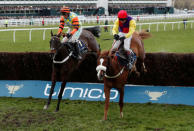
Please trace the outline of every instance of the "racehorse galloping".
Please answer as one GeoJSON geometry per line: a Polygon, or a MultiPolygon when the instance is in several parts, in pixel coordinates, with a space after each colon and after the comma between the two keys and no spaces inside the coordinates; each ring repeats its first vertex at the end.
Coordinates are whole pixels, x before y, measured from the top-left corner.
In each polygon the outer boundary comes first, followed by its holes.
{"type": "MultiPolygon", "coordinates": [[[[101,53],[97,61],[97,65],[98,65],[96,69],[97,71],[97,76],[99,80],[104,80],[104,85],[105,99],[104,116],[104,120],[107,120],[108,107],[109,107],[110,92],[111,88],[117,88],[120,94],[119,102],[120,110],[120,116],[122,119],[123,115],[123,105],[124,91],[124,87],[127,82],[127,79],[130,72],[135,71],[137,72],[136,65],[136,61],[133,63],[133,67],[129,70],[126,66],[121,65],[121,64],[118,60],[117,55],[113,54],[112,56],[109,51],[105,51],[101,53]]],[[[143,39],[149,38],[151,36],[149,33],[143,32],[138,33],[140,34],[136,33],[134,34],[132,40],[131,44],[131,48],[136,55],[138,59],[137,60],[139,63],[141,67],[141,71],[146,71],[144,64],[145,55],[144,48],[142,40],[143,39]]]]}
{"type": "Polygon", "coordinates": [[[83,29],[82,33],[80,36],[79,41],[80,39],[82,43],[78,43],[82,45],[84,44],[87,48],[87,52],[83,53],[82,58],[81,60],[76,59],[73,55],[76,51],[75,46],[79,45],[77,44],[75,45],[74,43],[70,42],[61,43],[59,38],[51,32],[51,36],[50,45],[51,52],[54,52],[52,67],[52,83],[48,100],[47,104],[44,107],[44,109],[47,109],[49,106],[51,102],[52,97],[57,79],[59,77],[62,82],[59,94],[58,95],[58,101],[56,109],[56,111],[59,111],[60,101],[61,101],[63,92],[66,85],[66,82],[68,82],[70,78],[70,76],[75,69],[78,68],[79,64],[83,61],[86,55],[86,53],[90,53],[91,52],[97,56],[97,58],[100,53],[100,49],[98,44],[94,36],[94,35],[98,37],[100,32],[99,28],[95,27],[96,28],[83,29]]]}

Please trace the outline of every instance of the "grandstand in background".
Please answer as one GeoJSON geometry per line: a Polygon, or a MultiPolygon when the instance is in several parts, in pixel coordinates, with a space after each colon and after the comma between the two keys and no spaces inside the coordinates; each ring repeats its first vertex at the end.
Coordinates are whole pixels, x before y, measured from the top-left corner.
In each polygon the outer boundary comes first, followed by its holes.
{"type": "Polygon", "coordinates": [[[122,9],[127,10],[127,12],[133,15],[144,14],[161,14],[174,13],[173,3],[172,0],[0,0],[0,16],[59,16],[60,14],[60,8],[65,5],[70,7],[72,11],[73,11],[80,15],[84,15],[88,16],[95,15],[113,15],[117,14],[118,11],[122,9]]]}

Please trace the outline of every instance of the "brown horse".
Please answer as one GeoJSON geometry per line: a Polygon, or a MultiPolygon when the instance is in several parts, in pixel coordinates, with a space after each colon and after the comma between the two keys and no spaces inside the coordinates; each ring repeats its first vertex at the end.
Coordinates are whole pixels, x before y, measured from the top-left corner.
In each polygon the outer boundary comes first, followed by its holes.
{"type": "Polygon", "coordinates": [[[73,55],[76,49],[75,48],[78,44],[75,45],[75,44],[71,42],[61,43],[59,38],[51,32],[50,48],[52,52],[54,52],[52,67],[52,83],[48,100],[47,104],[44,107],[44,109],[47,109],[49,106],[51,102],[52,97],[57,79],[58,78],[62,82],[60,90],[58,97],[58,103],[56,109],[56,111],[59,111],[60,101],[61,101],[63,92],[67,82],[70,80],[70,76],[74,70],[78,68],[79,64],[84,60],[87,53],[91,53],[96,55],[97,58],[100,53],[100,49],[98,44],[94,36],[99,36],[99,29],[95,27],[96,28],[83,29],[82,33],[80,36],[79,40],[81,40],[87,47],[88,52],[83,54],[81,60],[76,59],[73,55]]]}
{"type": "MultiPolygon", "coordinates": [[[[116,56],[117,55],[111,55],[109,51],[106,51],[102,52],[97,61],[97,65],[98,65],[96,69],[97,71],[97,76],[99,80],[104,80],[104,85],[105,99],[104,116],[104,120],[106,120],[108,111],[109,103],[110,92],[111,88],[117,88],[120,94],[119,102],[120,108],[120,116],[122,119],[123,115],[123,106],[124,90],[124,86],[127,82],[127,80],[129,73],[133,71],[138,72],[136,68],[136,60],[131,70],[129,70],[124,66],[123,66],[117,61],[116,56]]],[[[145,54],[143,42],[142,40],[150,37],[151,36],[149,33],[145,32],[141,32],[139,33],[134,33],[131,43],[131,49],[135,52],[139,62],[140,66],[139,71],[144,72],[146,71],[145,65],[144,64],[145,54]]]]}

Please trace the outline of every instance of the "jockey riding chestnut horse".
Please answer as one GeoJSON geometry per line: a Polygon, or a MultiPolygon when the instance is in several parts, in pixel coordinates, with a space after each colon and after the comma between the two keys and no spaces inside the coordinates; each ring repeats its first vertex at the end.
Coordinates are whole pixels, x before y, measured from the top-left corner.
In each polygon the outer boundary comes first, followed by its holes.
{"type": "MultiPolygon", "coordinates": [[[[118,12],[118,17],[114,23],[113,29],[112,31],[114,38],[114,40],[113,45],[111,50],[112,54],[118,49],[122,42],[124,42],[124,50],[126,53],[127,59],[130,59],[131,56],[134,62],[135,56],[135,55],[133,51],[132,51],[130,47],[131,43],[132,35],[135,31],[136,27],[136,23],[134,19],[130,16],[128,16],[127,12],[124,10],[122,10],[118,12]]],[[[132,63],[129,63],[130,68],[132,67],[132,63]]]]}
{"type": "Polygon", "coordinates": [[[103,80],[104,82],[105,101],[104,114],[104,120],[107,120],[108,109],[109,105],[110,95],[110,90],[113,88],[119,89],[118,90],[120,94],[119,102],[120,110],[120,116],[122,119],[123,115],[123,107],[124,91],[124,87],[127,82],[128,75],[133,71],[137,73],[138,74],[146,72],[146,69],[144,63],[145,55],[144,44],[142,40],[151,37],[151,34],[147,32],[141,31],[143,32],[135,32],[135,22],[131,17],[127,16],[126,12],[122,10],[118,14],[118,18],[115,23],[113,30],[114,38],[115,40],[112,49],[109,51],[105,51],[101,53],[99,57],[98,56],[96,71],[97,69],[97,76],[99,80],[103,80]],[[135,68],[138,67],[140,68],[135,68]]]}

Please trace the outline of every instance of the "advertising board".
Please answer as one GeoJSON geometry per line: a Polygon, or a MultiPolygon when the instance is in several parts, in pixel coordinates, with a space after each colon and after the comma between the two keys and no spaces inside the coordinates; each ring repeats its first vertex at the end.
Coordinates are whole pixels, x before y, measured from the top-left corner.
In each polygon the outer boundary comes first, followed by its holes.
{"type": "MultiPolygon", "coordinates": [[[[194,105],[194,100],[193,102],[194,94],[194,87],[184,87],[162,86],[153,86],[131,85],[126,85],[125,87],[124,102],[127,103],[145,103],[149,102],[156,103],[173,104],[177,104],[194,105]]],[[[2,80],[0,82],[0,96],[13,97],[25,97],[44,98],[48,98],[50,89],[51,87],[51,81],[28,80],[24,81],[2,80]]],[[[66,84],[66,87],[63,93],[63,99],[77,100],[98,101],[103,101],[105,100],[104,89],[104,85],[101,83],[70,83],[70,82],[66,84]]],[[[110,96],[110,101],[117,102],[118,102],[119,98],[119,91],[113,88],[111,91],[110,96]]],[[[60,86],[61,82],[57,82],[56,85],[53,95],[52,99],[57,99],[58,93],[59,95],[60,86]]]]}

